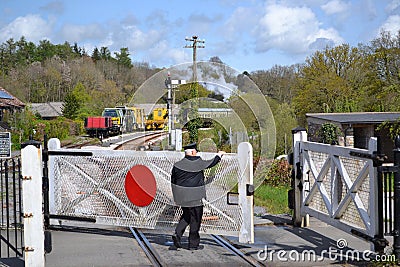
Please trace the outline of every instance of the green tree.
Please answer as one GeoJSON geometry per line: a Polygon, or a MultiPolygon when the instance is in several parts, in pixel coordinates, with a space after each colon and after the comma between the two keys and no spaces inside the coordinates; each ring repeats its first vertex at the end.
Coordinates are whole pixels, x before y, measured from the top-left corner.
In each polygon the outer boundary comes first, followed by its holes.
{"type": "Polygon", "coordinates": [[[288,154],[292,147],[292,134],[291,132],[293,128],[297,127],[297,121],[295,113],[294,108],[287,103],[280,103],[274,99],[270,98],[267,98],[268,102],[273,113],[275,123],[276,131],[276,156],[284,154],[288,154]]]}
{"type": "Polygon", "coordinates": [[[198,83],[196,82],[190,84],[190,92],[191,106],[190,110],[189,115],[190,120],[188,122],[186,127],[189,132],[189,138],[190,142],[197,142],[198,140],[198,129],[201,127],[202,123],[201,119],[198,115],[198,109],[199,105],[198,100],[199,102],[198,83]]]}
{"type": "Polygon", "coordinates": [[[100,55],[101,59],[105,60],[109,60],[113,57],[111,57],[111,53],[109,49],[110,48],[105,47],[101,47],[100,50],[100,55]]]}
{"type": "Polygon", "coordinates": [[[50,41],[48,40],[41,40],[40,42],[39,40],[39,45],[37,47],[37,60],[41,62],[42,62],[46,59],[53,57],[55,54],[56,56],[56,48],[54,44],[50,43],[50,41]]]}
{"type": "Polygon", "coordinates": [[[301,118],[301,124],[305,125],[305,114],[309,112],[351,112],[360,111],[360,106],[358,105],[359,97],[359,91],[356,89],[363,85],[358,83],[363,79],[363,72],[365,61],[362,55],[357,48],[352,48],[348,45],[343,45],[332,48],[327,48],[323,51],[318,51],[313,54],[300,69],[298,80],[293,101],[297,115],[301,118]]]}
{"type": "Polygon", "coordinates": [[[324,123],[318,131],[318,133],[317,133],[319,137],[323,143],[328,144],[334,145],[338,144],[338,138],[341,134],[341,132],[339,128],[335,124],[329,123],[324,123]]]}
{"type": "Polygon", "coordinates": [[[129,51],[127,47],[123,48],[121,48],[119,53],[117,52],[115,52],[116,59],[117,61],[118,67],[121,66],[125,68],[131,69],[130,68],[132,67],[132,63],[130,58],[129,55],[129,51]]]}
{"type": "Polygon", "coordinates": [[[90,98],[90,95],[86,92],[86,88],[85,87],[82,83],[78,83],[71,92],[69,92],[66,96],[64,100],[63,107],[63,116],[69,119],[75,119],[79,117],[80,113],[81,112],[86,111],[85,108],[85,103],[89,102],[90,98]]]}
{"type": "Polygon", "coordinates": [[[196,98],[208,97],[208,96],[213,93],[203,86],[199,84],[197,84],[197,93],[194,92],[194,85],[193,83],[187,84],[181,84],[177,90],[175,90],[175,103],[178,104],[182,103],[189,100],[193,98],[194,95],[196,95],[196,98]]]}
{"type": "Polygon", "coordinates": [[[94,61],[95,62],[101,59],[100,51],[99,51],[97,47],[95,47],[91,56],[94,61]]]}
{"type": "Polygon", "coordinates": [[[400,31],[398,31],[397,35],[392,35],[390,32],[382,31],[379,37],[371,41],[369,46],[365,47],[368,58],[369,69],[366,86],[363,88],[364,104],[366,110],[371,111],[398,111],[400,107],[400,31]]]}
{"type": "Polygon", "coordinates": [[[78,110],[81,108],[80,103],[78,103],[76,95],[71,92],[67,94],[64,100],[62,111],[63,112],[63,116],[69,119],[74,119],[76,118],[78,114],[78,110]]]}

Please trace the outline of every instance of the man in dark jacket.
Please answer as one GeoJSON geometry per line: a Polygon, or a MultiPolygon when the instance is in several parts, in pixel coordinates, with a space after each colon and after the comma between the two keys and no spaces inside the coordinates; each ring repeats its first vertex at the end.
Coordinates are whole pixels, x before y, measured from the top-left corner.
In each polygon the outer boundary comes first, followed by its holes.
{"type": "Polygon", "coordinates": [[[202,199],[207,197],[206,196],[204,177],[204,170],[213,167],[220,161],[222,156],[226,152],[220,151],[212,160],[204,160],[199,156],[197,156],[197,146],[195,142],[184,147],[185,153],[185,157],[181,160],[175,163],[172,170],[171,179],[172,189],[174,200],[177,204],[181,206],[183,213],[175,230],[175,234],[172,236],[175,246],[178,248],[182,247],[181,242],[181,238],[187,226],[190,225],[189,238],[189,249],[194,250],[199,249],[200,237],[199,233],[203,212],[203,208],[202,199]]]}

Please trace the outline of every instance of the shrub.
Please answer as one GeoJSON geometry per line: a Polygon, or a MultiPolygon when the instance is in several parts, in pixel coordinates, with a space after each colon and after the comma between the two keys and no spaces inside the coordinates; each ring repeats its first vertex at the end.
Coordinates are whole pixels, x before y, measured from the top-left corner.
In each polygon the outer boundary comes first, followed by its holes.
{"type": "Polygon", "coordinates": [[[272,186],[285,186],[290,185],[291,179],[291,167],[286,159],[282,159],[278,160],[274,160],[270,166],[266,175],[264,182],[265,183],[272,186]]]}

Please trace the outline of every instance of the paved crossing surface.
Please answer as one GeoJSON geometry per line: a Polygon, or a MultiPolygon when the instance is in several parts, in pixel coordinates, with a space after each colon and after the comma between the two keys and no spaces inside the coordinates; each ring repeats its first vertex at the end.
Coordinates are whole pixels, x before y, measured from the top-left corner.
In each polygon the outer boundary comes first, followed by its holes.
{"type": "MultiPolygon", "coordinates": [[[[252,257],[258,266],[324,266],[328,265],[343,266],[366,266],[368,262],[364,260],[363,255],[367,255],[370,248],[369,243],[326,224],[314,218],[310,219],[311,226],[307,228],[298,228],[290,226],[290,216],[263,215],[255,218],[255,244],[237,244],[237,238],[231,237],[226,237],[247,255],[252,257]]],[[[75,226],[52,232],[53,246],[52,252],[46,255],[46,266],[151,266],[150,262],[133,237],[126,229],[120,228],[105,227],[101,229],[75,226]]],[[[238,258],[220,246],[208,235],[203,234],[201,243],[205,248],[197,251],[190,251],[184,248],[176,250],[173,246],[170,233],[144,230],[146,236],[157,251],[166,266],[249,266],[249,264],[238,258]]],[[[183,246],[187,240],[183,238],[183,246]]]]}

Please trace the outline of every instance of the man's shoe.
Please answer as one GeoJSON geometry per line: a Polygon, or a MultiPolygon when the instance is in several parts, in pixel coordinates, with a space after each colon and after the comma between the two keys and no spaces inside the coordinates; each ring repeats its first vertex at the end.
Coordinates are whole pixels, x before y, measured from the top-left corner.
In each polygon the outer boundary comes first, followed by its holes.
{"type": "Polygon", "coordinates": [[[204,246],[202,245],[198,245],[200,246],[193,247],[189,247],[189,250],[200,250],[204,249],[204,246]]]}
{"type": "Polygon", "coordinates": [[[178,248],[182,248],[181,241],[180,237],[176,235],[172,235],[173,242],[175,247],[178,248]]]}

